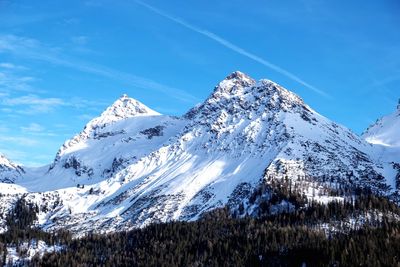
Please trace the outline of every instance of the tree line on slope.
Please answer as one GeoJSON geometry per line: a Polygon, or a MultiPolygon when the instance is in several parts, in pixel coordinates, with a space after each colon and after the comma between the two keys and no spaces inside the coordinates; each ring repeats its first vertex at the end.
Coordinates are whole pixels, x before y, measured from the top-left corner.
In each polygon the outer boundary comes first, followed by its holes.
{"type": "Polygon", "coordinates": [[[304,263],[308,266],[400,266],[398,253],[400,249],[400,223],[395,219],[400,217],[400,208],[385,198],[363,193],[343,201],[335,201],[325,205],[309,200],[303,195],[282,186],[270,187],[266,185],[255,191],[250,200],[255,201],[267,191],[271,194],[269,199],[258,203],[260,207],[259,217],[255,218],[234,213],[226,207],[209,212],[196,222],[173,222],[151,225],[146,228],[104,235],[91,234],[79,239],[72,239],[68,232],[46,233],[32,225],[37,219],[37,207],[21,199],[17,201],[13,209],[6,217],[8,231],[0,236],[0,265],[6,264],[7,245],[19,246],[22,242],[33,239],[45,241],[48,245],[61,244],[66,248],[61,251],[45,254],[42,258],[36,256],[29,262],[23,261],[19,264],[34,266],[300,266],[304,263]],[[289,202],[297,208],[293,211],[271,214],[269,206],[283,201],[289,202]],[[359,217],[363,221],[358,224],[354,224],[359,217]]]}
{"type": "Polygon", "coordinates": [[[34,224],[37,220],[38,207],[35,204],[29,203],[22,197],[16,201],[11,211],[6,216],[6,222],[7,232],[0,234],[0,266],[25,266],[29,263],[27,261],[21,260],[17,263],[12,262],[7,260],[8,252],[7,247],[15,247],[18,254],[23,258],[27,255],[23,243],[41,240],[52,246],[63,243],[67,243],[72,239],[72,235],[66,231],[59,231],[52,233],[48,233],[38,228],[34,224]]]}
{"type": "Polygon", "coordinates": [[[385,198],[378,196],[361,194],[354,198],[341,201],[334,201],[326,205],[311,201],[299,194],[280,187],[267,189],[272,191],[269,202],[289,200],[297,206],[296,211],[273,214],[267,212],[260,213],[260,217],[238,216],[227,207],[208,212],[197,222],[173,222],[151,225],[143,229],[105,235],[90,234],[80,239],[68,240],[65,250],[55,253],[46,254],[42,259],[36,258],[31,262],[32,266],[106,266],[300,266],[304,263],[308,266],[400,266],[398,255],[400,247],[400,223],[395,219],[400,217],[400,208],[385,198]],[[356,219],[361,218],[362,222],[355,224],[356,219]]]}
{"type": "MultiPolygon", "coordinates": [[[[282,214],[262,219],[245,218],[239,219],[232,218],[226,209],[215,211],[202,220],[194,222],[173,222],[161,224],[155,224],[145,228],[127,232],[104,235],[91,234],[81,239],[73,239],[66,244],[67,249],[57,253],[46,254],[42,259],[36,258],[31,262],[32,266],[191,266],[300,266],[304,263],[309,266],[399,266],[398,253],[400,249],[400,224],[392,221],[385,221],[381,227],[364,226],[360,229],[334,233],[327,235],[323,228],[315,228],[307,223],[299,223],[296,219],[308,221],[303,213],[290,217],[282,214]]],[[[327,206],[325,213],[334,213],[332,209],[327,206]]]]}

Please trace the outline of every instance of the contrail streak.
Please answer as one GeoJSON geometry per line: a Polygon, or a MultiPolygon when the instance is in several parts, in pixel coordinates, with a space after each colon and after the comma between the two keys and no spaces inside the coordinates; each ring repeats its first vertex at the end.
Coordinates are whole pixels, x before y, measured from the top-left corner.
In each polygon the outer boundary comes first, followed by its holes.
{"type": "Polygon", "coordinates": [[[0,35],[0,52],[4,51],[13,53],[13,54],[24,57],[42,61],[88,73],[90,73],[116,80],[141,88],[160,92],[178,100],[182,102],[191,103],[197,103],[200,99],[180,89],[169,86],[147,78],[124,72],[103,66],[59,55],[49,51],[48,47],[39,42],[38,40],[15,36],[16,35],[0,35]]]}
{"type": "Polygon", "coordinates": [[[250,52],[211,32],[200,28],[194,25],[189,23],[178,17],[169,14],[161,10],[139,0],[135,0],[136,3],[152,11],[157,14],[174,22],[190,30],[200,34],[216,42],[233,51],[257,62],[287,77],[292,80],[321,95],[328,98],[330,97],[327,93],[306,82],[294,74],[264,59],[250,52]]]}

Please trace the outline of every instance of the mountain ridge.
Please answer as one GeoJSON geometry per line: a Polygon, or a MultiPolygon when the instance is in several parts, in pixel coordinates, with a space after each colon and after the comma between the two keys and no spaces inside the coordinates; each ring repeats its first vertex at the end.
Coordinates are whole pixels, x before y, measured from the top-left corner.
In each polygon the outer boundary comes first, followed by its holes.
{"type": "MultiPolygon", "coordinates": [[[[314,111],[300,97],[277,84],[265,79],[257,81],[236,70],[217,85],[205,101],[179,118],[159,114],[139,102],[124,95],[98,117],[89,122],[82,132],[65,143],[58,153],[55,160],[47,170],[24,174],[16,183],[29,193],[24,197],[39,206],[39,225],[48,231],[64,228],[80,234],[91,231],[117,231],[146,226],[151,223],[178,220],[190,221],[198,219],[205,212],[228,205],[233,211],[242,207],[248,214],[257,215],[260,201],[268,200],[271,196],[268,191],[250,201],[252,194],[265,183],[269,184],[290,182],[291,186],[306,197],[325,203],[351,195],[355,189],[369,190],[379,195],[389,195],[394,190],[384,181],[388,166],[378,158],[374,147],[344,127],[338,125],[314,111]]],[[[6,210],[13,200],[11,198],[1,204],[6,210]]],[[[280,210],[280,204],[276,204],[274,210],[280,210]]],[[[392,179],[392,173],[387,178],[392,179]]]]}
{"type": "Polygon", "coordinates": [[[108,125],[118,121],[137,116],[152,116],[161,115],[161,114],[149,108],[140,102],[132,98],[129,98],[127,94],[123,94],[123,95],[104,111],[100,116],[93,119],[86,124],[82,132],[77,135],[71,139],[66,141],[60,149],[57,154],[58,156],[63,154],[64,150],[72,146],[80,141],[85,139],[89,137],[93,132],[100,128],[103,128],[108,125]]]}
{"type": "Polygon", "coordinates": [[[13,183],[25,173],[25,171],[23,167],[11,161],[2,154],[0,152],[0,182],[5,183],[13,183]]]}
{"type": "MultiPolygon", "coordinates": [[[[400,131],[399,133],[400,125],[400,99],[398,104],[397,109],[391,114],[385,116],[379,119],[366,130],[362,135],[365,140],[375,146],[378,155],[381,161],[385,162],[389,167],[391,174],[394,178],[391,184],[393,187],[397,189],[397,194],[399,194],[400,188],[400,131]]],[[[399,195],[396,197],[400,199],[399,195]]]]}

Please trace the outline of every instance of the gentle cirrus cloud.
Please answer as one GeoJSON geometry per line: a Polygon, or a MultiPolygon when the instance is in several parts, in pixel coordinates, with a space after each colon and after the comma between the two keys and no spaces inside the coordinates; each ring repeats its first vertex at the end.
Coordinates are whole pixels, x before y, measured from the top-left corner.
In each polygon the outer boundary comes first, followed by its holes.
{"type": "Polygon", "coordinates": [[[36,132],[41,132],[45,130],[45,128],[39,124],[35,123],[30,123],[29,125],[24,127],[24,126],[19,128],[24,132],[29,132],[27,133],[33,132],[38,133],[36,132]]]}
{"type": "Polygon", "coordinates": [[[42,97],[35,95],[31,94],[29,95],[22,96],[11,98],[6,98],[2,100],[2,105],[6,107],[17,107],[23,106],[27,108],[22,109],[18,109],[17,113],[28,114],[46,113],[51,111],[58,107],[67,105],[62,99],[58,98],[50,98],[42,97]]]}
{"type": "Polygon", "coordinates": [[[181,102],[194,103],[198,102],[197,98],[187,92],[158,82],[147,78],[132,74],[89,62],[85,62],[80,60],[68,57],[64,54],[59,54],[59,49],[46,45],[35,39],[12,35],[0,35],[0,52],[10,53],[16,56],[41,61],[95,75],[122,82],[134,86],[148,90],[157,91],[176,99],[180,100],[181,102]]]}

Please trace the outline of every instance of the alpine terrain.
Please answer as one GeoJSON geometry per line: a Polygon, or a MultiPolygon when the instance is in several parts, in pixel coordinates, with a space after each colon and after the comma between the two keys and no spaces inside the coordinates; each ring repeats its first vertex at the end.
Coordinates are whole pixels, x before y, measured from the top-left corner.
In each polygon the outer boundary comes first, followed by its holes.
{"type": "MultiPolygon", "coordinates": [[[[20,198],[37,207],[38,215],[37,226],[46,231],[66,229],[80,236],[89,232],[105,233],[140,228],[152,223],[174,221],[191,221],[199,219],[204,214],[217,208],[227,207],[240,216],[259,216],[262,212],[260,205],[272,198],[270,187],[278,184],[285,185],[292,192],[321,203],[346,199],[361,191],[396,199],[400,169],[398,129],[400,125],[400,109],[394,114],[377,121],[362,137],[320,115],[306,104],[300,97],[269,80],[256,81],[238,70],[222,80],[206,100],[180,117],[162,115],[134,99],[124,95],[109,107],[98,117],[90,121],[79,134],[64,143],[57,153],[53,162],[47,166],[36,168],[24,168],[10,162],[2,155],[0,159],[1,197],[0,208],[5,215],[20,198]]],[[[285,210],[295,210],[297,206],[288,199],[269,203],[269,210],[272,214],[285,210]]],[[[5,232],[5,217],[0,223],[5,232]]]]}
{"type": "Polygon", "coordinates": [[[400,191],[400,99],[398,104],[397,109],[394,113],[377,120],[377,122],[369,127],[363,135],[366,141],[372,144],[376,147],[379,160],[390,166],[389,167],[389,172],[386,176],[391,178],[388,181],[392,187],[396,189],[397,195],[400,191]]]}
{"type": "Polygon", "coordinates": [[[0,154],[0,182],[3,183],[12,183],[23,174],[25,173],[24,169],[20,166],[12,162],[4,156],[5,155],[0,154]]]}

